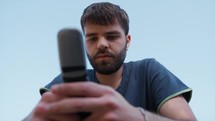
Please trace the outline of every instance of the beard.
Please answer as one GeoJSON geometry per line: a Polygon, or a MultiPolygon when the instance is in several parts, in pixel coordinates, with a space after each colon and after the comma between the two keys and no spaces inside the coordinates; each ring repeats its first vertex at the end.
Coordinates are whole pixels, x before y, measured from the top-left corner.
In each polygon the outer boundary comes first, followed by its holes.
{"type": "Polygon", "coordinates": [[[106,49],[102,50],[98,50],[96,54],[93,56],[91,57],[87,52],[87,56],[88,58],[90,63],[96,72],[99,72],[97,73],[108,75],[113,73],[117,71],[122,65],[125,59],[127,50],[125,45],[125,47],[119,52],[120,53],[114,55],[114,54],[110,52],[106,49]],[[104,54],[109,56],[112,59],[110,60],[105,60],[105,59],[98,62],[96,62],[96,59],[98,55],[101,55],[99,54],[104,54]]]}

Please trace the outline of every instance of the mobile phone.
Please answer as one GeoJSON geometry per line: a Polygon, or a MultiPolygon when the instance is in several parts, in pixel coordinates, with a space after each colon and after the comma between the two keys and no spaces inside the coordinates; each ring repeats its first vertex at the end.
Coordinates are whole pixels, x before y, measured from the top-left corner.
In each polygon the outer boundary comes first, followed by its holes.
{"type": "Polygon", "coordinates": [[[40,87],[39,91],[42,96],[45,92],[50,91],[50,89],[44,88],[45,87],[41,88],[40,87]]]}
{"type": "MultiPolygon", "coordinates": [[[[72,82],[83,81],[87,81],[86,65],[85,58],[83,41],[81,32],[79,30],[75,29],[63,29],[59,31],[58,36],[58,46],[59,50],[60,62],[63,79],[65,83],[72,82]]],[[[92,113],[89,112],[81,112],[77,114],[81,115],[80,116],[82,121],[84,119],[92,113]]]]}
{"type": "Polygon", "coordinates": [[[85,54],[82,36],[81,32],[77,29],[63,29],[59,31],[58,36],[58,44],[60,61],[61,69],[64,82],[69,82],[86,81],[87,79],[85,54]]]}

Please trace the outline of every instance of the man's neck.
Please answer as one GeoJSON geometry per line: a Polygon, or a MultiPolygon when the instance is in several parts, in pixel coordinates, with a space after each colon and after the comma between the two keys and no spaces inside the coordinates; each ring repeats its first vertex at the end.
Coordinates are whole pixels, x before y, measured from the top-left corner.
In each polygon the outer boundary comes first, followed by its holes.
{"type": "Polygon", "coordinates": [[[117,89],[118,85],[119,86],[122,79],[122,75],[123,67],[122,65],[119,70],[112,74],[107,75],[101,74],[96,72],[96,76],[98,80],[100,83],[101,84],[109,86],[115,89],[117,89]]]}

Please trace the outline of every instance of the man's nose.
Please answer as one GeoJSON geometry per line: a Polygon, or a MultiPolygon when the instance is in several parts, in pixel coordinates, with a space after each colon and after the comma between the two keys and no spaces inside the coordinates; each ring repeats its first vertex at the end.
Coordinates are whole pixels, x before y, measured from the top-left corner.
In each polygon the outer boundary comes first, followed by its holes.
{"type": "Polygon", "coordinates": [[[108,42],[105,38],[101,38],[101,40],[100,38],[97,44],[97,48],[103,50],[103,49],[107,49],[109,46],[108,42]]]}

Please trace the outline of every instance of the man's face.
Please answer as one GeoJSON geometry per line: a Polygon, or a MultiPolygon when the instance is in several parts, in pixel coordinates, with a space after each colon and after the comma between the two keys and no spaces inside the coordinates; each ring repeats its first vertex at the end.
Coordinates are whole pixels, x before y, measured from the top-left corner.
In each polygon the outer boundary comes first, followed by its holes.
{"type": "Polygon", "coordinates": [[[86,24],[85,28],[84,29],[86,40],[86,45],[87,55],[90,62],[92,66],[96,71],[97,72],[103,74],[111,74],[117,71],[122,65],[126,56],[126,52],[130,42],[130,35],[125,35],[123,30],[119,24],[109,25],[108,26],[91,24],[86,24]]]}

